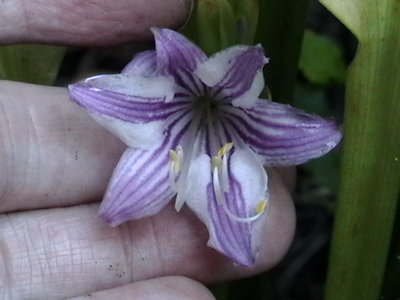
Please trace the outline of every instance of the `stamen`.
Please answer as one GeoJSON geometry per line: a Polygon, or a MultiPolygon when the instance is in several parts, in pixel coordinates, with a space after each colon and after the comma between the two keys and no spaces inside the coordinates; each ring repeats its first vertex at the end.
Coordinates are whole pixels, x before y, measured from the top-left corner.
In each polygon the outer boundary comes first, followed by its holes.
{"type": "Polygon", "coordinates": [[[211,162],[211,166],[213,177],[213,184],[216,200],[218,205],[223,205],[224,201],[224,193],[229,191],[228,168],[227,158],[226,154],[231,150],[233,146],[233,142],[230,142],[221,147],[218,152],[216,156],[212,157],[211,162]]]}
{"type": "Polygon", "coordinates": [[[248,217],[240,217],[232,213],[229,209],[225,201],[224,202],[223,207],[226,214],[233,220],[239,222],[252,222],[256,220],[262,215],[265,210],[267,204],[267,200],[263,200],[258,203],[255,210],[256,212],[256,214],[252,216],[248,217]]]}
{"type": "Polygon", "coordinates": [[[181,169],[182,162],[183,156],[183,150],[181,146],[177,146],[176,150],[169,150],[169,180],[170,186],[173,191],[177,192],[177,182],[181,169]]]}
{"type": "Polygon", "coordinates": [[[256,209],[256,213],[260,214],[264,212],[267,205],[267,201],[266,200],[262,200],[264,201],[261,201],[257,204],[256,209]]]}
{"type": "Polygon", "coordinates": [[[176,175],[179,172],[180,168],[179,156],[178,156],[177,152],[173,150],[169,150],[170,165],[173,166],[173,171],[176,175]]]}
{"type": "Polygon", "coordinates": [[[222,165],[222,161],[220,157],[218,156],[213,156],[211,162],[211,167],[213,171],[215,168],[220,169],[222,165]]]}
{"type": "Polygon", "coordinates": [[[176,148],[176,152],[178,159],[179,164],[179,168],[178,172],[180,172],[183,158],[183,149],[181,145],[178,145],[176,148]]]}
{"type": "Polygon", "coordinates": [[[177,192],[176,180],[176,176],[174,171],[175,167],[175,163],[170,161],[169,170],[169,183],[172,191],[177,192]]]}
{"type": "Polygon", "coordinates": [[[222,169],[221,173],[222,179],[222,185],[224,192],[228,192],[229,190],[229,183],[228,170],[228,166],[227,157],[228,156],[224,155],[222,160],[222,164],[221,169],[222,169]]]}
{"type": "Polygon", "coordinates": [[[219,179],[218,168],[216,167],[214,168],[213,169],[213,184],[215,195],[216,201],[218,205],[223,205],[224,201],[224,196],[223,191],[221,187],[219,179]]]}
{"type": "MultiPolygon", "coordinates": [[[[201,110],[197,110],[197,108],[193,118],[187,131],[187,135],[183,141],[183,148],[185,149],[185,152],[181,159],[182,164],[178,179],[176,182],[177,196],[176,194],[175,207],[176,211],[180,211],[183,206],[190,191],[191,185],[188,181],[190,175],[192,162],[196,159],[201,152],[202,146],[204,139],[203,121],[204,117],[203,108],[200,107],[201,110]]],[[[178,156],[181,151],[182,147],[177,147],[178,156]]]]}
{"type": "Polygon", "coordinates": [[[219,149],[218,154],[219,157],[221,157],[231,150],[234,144],[232,143],[234,142],[231,142],[227,143],[219,149]]]}

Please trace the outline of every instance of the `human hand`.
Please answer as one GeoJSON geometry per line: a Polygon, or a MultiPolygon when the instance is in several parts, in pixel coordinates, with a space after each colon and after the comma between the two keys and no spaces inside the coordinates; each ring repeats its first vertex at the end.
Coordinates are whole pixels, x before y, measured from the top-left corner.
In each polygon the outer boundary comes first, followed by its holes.
{"type": "MultiPolygon", "coordinates": [[[[121,142],[96,124],[68,98],[67,89],[36,86],[5,81],[0,83],[0,170],[0,236],[0,299],[62,299],[104,290],[94,294],[100,299],[108,299],[112,297],[150,299],[206,299],[211,297],[205,288],[187,277],[206,283],[210,283],[247,276],[269,269],[281,259],[290,244],[294,229],[294,211],[287,189],[292,180],[286,176],[281,180],[277,172],[270,171],[270,184],[271,200],[266,222],[264,243],[255,267],[250,269],[234,266],[230,261],[206,246],[207,230],[187,209],[178,214],[169,206],[153,217],[127,223],[112,229],[96,216],[98,205],[90,203],[100,200],[112,171],[125,147],[121,142]]],[[[126,1],[125,8],[121,2],[118,8],[105,8],[103,1],[74,1],[75,5],[47,10],[37,11],[46,6],[45,0],[31,7],[15,6],[6,2],[0,5],[7,8],[0,10],[0,39],[3,43],[27,41],[93,45],[116,43],[144,38],[148,25],[177,26],[186,18],[188,8],[185,1],[163,1],[164,9],[154,9],[158,1],[126,1]],[[30,16],[41,16],[42,21],[31,19],[14,28],[12,13],[23,9],[30,16]],[[58,15],[74,24],[83,19],[80,26],[56,26],[49,21],[58,15]],[[150,20],[140,21],[141,8],[148,12],[155,11],[150,20]],[[103,14],[94,13],[99,24],[90,23],[90,13],[94,7],[103,14]],[[34,34],[28,36],[27,25],[34,34]],[[119,27],[116,29],[114,20],[118,20],[119,27]],[[101,36],[95,32],[108,32],[101,36]],[[116,34],[125,31],[125,36],[116,34]]]]}

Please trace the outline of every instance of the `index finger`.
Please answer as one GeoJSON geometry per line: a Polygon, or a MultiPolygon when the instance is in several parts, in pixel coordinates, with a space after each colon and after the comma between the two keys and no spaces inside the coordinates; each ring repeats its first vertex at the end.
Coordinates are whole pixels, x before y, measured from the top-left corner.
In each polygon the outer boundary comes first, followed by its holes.
{"type": "Polygon", "coordinates": [[[0,44],[25,43],[29,42],[87,46],[117,44],[135,40],[143,40],[150,37],[149,28],[153,26],[175,28],[181,26],[187,18],[191,9],[192,0],[122,0],[118,1],[86,0],[53,1],[43,0],[34,0],[30,1],[17,0],[13,1],[0,1],[0,44]]]}

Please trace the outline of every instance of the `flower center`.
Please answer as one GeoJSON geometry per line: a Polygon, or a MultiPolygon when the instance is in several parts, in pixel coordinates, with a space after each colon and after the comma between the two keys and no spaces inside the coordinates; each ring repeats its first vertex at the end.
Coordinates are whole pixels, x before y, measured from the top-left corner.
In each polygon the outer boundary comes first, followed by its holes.
{"type": "MultiPolygon", "coordinates": [[[[192,190],[190,181],[197,175],[192,172],[197,172],[193,163],[199,156],[205,153],[210,157],[209,175],[214,192],[214,198],[218,205],[223,207],[224,211],[229,218],[238,222],[250,222],[254,221],[260,217],[264,211],[267,204],[267,200],[263,200],[258,203],[253,214],[248,217],[239,216],[231,212],[227,203],[230,197],[233,197],[229,182],[229,176],[228,155],[233,149],[233,141],[226,141],[227,137],[219,132],[218,123],[219,107],[222,103],[206,94],[197,98],[193,103],[193,108],[194,112],[192,121],[182,144],[169,151],[169,180],[171,189],[176,193],[175,209],[178,211],[182,208],[187,198],[193,198],[192,194],[198,192],[192,190]],[[211,156],[214,152],[217,155],[211,156]]],[[[207,201],[207,199],[198,199],[201,201],[207,201]]]]}
{"type": "Polygon", "coordinates": [[[197,98],[197,100],[194,105],[195,105],[194,109],[199,113],[203,115],[203,117],[207,117],[205,115],[209,116],[214,113],[218,111],[218,106],[219,108],[220,103],[212,97],[208,96],[201,96],[197,98]]]}
{"type": "MultiPolygon", "coordinates": [[[[190,190],[192,185],[190,180],[197,180],[196,175],[192,173],[197,172],[193,163],[198,157],[206,152],[212,152],[207,154],[210,158],[213,153],[217,153],[210,160],[209,174],[214,192],[215,200],[219,206],[222,206],[224,211],[229,218],[238,222],[249,222],[254,221],[260,217],[266,208],[267,200],[263,200],[258,203],[253,214],[248,217],[241,217],[231,212],[226,201],[230,196],[228,156],[233,149],[234,145],[232,141],[226,141],[227,137],[223,134],[219,133],[220,129],[217,124],[222,121],[218,118],[220,102],[207,95],[198,98],[193,104],[194,115],[186,136],[183,142],[183,146],[179,145],[176,148],[169,151],[169,180],[171,189],[177,193],[175,205],[176,210],[180,210],[189,196],[189,193],[196,193],[197,191],[190,190]]],[[[206,202],[207,199],[200,199],[206,202]]]]}

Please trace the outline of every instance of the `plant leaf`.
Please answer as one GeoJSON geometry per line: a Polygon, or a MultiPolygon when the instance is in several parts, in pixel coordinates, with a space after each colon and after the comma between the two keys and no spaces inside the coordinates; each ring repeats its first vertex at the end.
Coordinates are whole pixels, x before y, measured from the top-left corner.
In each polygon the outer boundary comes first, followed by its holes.
{"type": "Polygon", "coordinates": [[[255,33],[257,27],[258,15],[258,0],[199,0],[195,2],[195,7],[192,15],[189,21],[183,30],[184,35],[188,37],[203,49],[204,52],[209,55],[231,46],[238,44],[242,44],[253,45],[255,33]]]}
{"type": "Polygon", "coordinates": [[[400,48],[400,1],[396,0],[321,0],[357,37],[360,43],[356,57],[348,72],[346,88],[346,105],[340,193],[331,252],[326,290],[326,300],[378,299],[382,284],[400,188],[400,84],[400,70],[399,66],[400,48]]]}

